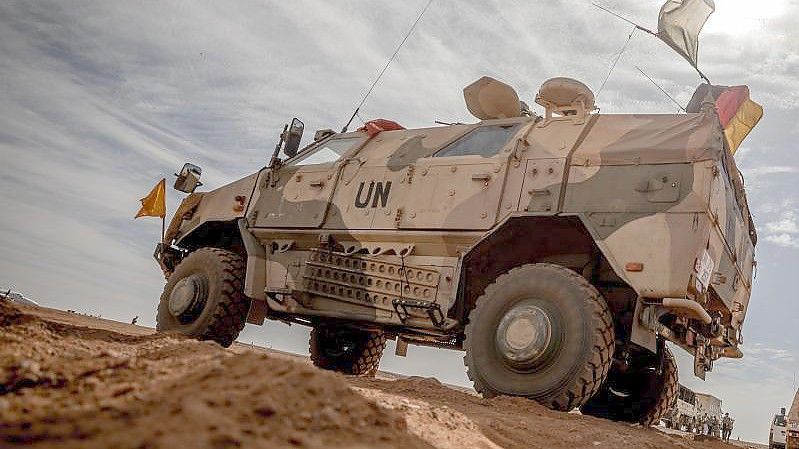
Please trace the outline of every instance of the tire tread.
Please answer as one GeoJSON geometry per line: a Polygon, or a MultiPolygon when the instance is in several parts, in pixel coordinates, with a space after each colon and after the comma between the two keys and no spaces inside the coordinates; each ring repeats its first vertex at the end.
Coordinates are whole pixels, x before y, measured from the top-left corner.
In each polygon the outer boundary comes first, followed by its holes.
{"type": "MultiPolygon", "coordinates": [[[[615,345],[613,322],[607,304],[598,291],[583,277],[574,271],[560,265],[548,263],[525,264],[514,268],[500,276],[486,288],[484,292],[478,299],[475,307],[470,314],[470,318],[481,313],[483,306],[491,297],[500,284],[532,266],[543,267],[556,271],[570,279],[584,292],[587,304],[591,309],[591,315],[594,321],[593,334],[589,340],[595,342],[590,358],[578,371],[572,382],[558,395],[548,401],[547,406],[557,410],[568,411],[580,406],[598,391],[609,372],[615,345]]],[[[474,385],[474,389],[486,397],[492,397],[500,394],[483,383],[474,371],[474,364],[467,353],[463,360],[467,368],[467,375],[474,385]]],[[[466,324],[464,346],[472,335],[472,326],[466,324]]]]}

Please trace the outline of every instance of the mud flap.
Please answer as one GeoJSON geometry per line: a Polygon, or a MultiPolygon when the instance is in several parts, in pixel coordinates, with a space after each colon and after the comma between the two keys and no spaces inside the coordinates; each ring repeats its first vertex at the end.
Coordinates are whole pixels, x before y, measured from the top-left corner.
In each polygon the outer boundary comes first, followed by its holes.
{"type": "Polygon", "coordinates": [[[694,352],[694,375],[704,381],[706,377],[706,373],[712,371],[713,359],[708,354],[710,348],[705,339],[700,336],[697,336],[697,343],[694,352]]]}
{"type": "Polygon", "coordinates": [[[247,323],[259,325],[263,325],[266,316],[268,312],[264,290],[266,283],[266,254],[265,249],[249,231],[247,225],[245,218],[239,218],[237,224],[247,253],[246,264],[246,271],[244,285],[244,294],[251,299],[250,304],[250,308],[246,320],[247,323]]]}
{"type": "Polygon", "coordinates": [[[643,305],[643,299],[639,297],[636,302],[634,317],[630,337],[631,342],[656,353],[658,349],[658,341],[657,336],[654,330],[655,326],[655,318],[653,314],[654,308],[643,305]]]}

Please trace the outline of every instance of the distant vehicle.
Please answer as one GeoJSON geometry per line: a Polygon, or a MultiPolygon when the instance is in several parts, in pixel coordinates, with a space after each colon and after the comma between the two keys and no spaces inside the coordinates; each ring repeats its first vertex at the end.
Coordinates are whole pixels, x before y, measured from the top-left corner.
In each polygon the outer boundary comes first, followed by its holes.
{"type": "Polygon", "coordinates": [[[32,306],[40,306],[37,302],[31,299],[26,297],[22,294],[18,292],[15,292],[9,289],[5,291],[0,291],[0,299],[5,299],[17,303],[32,306]]]}
{"type": "Polygon", "coordinates": [[[781,407],[780,414],[775,415],[771,426],[769,440],[769,449],[786,449],[786,432],[787,428],[786,409],[781,407]]]}
{"type": "Polygon", "coordinates": [[[722,408],[722,400],[712,395],[703,393],[695,393],[696,398],[695,402],[696,406],[696,412],[697,416],[702,416],[706,415],[709,417],[714,417],[720,421],[723,415],[722,408]]]}
{"type": "Polygon", "coordinates": [[[695,392],[681,384],[678,386],[678,393],[672,408],[663,420],[667,427],[690,432],[694,432],[696,423],[695,419],[697,415],[697,398],[695,392]]]}

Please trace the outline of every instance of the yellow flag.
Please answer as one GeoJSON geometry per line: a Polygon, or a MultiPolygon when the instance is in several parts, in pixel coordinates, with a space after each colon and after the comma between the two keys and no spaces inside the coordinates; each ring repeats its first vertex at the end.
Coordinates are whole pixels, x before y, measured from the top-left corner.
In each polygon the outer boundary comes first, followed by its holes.
{"type": "Polygon", "coordinates": [[[146,197],[141,199],[142,206],[134,218],[138,218],[144,216],[151,216],[164,218],[166,214],[165,191],[165,179],[162,179],[150,192],[146,197]]]}
{"type": "Polygon", "coordinates": [[[730,152],[734,154],[740,145],[761,119],[763,115],[763,110],[762,106],[748,98],[740,106],[736,114],[727,125],[724,131],[730,152]]]}

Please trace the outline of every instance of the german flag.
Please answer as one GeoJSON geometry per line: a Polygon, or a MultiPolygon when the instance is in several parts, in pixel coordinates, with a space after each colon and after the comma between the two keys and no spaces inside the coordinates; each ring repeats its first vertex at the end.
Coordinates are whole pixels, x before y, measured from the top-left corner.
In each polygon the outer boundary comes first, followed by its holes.
{"type": "Polygon", "coordinates": [[[707,84],[703,84],[696,90],[686,112],[699,112],[703,103],[710,101],[714,102],[730,153],[734,154],[746,137],[758,123],[763,115],[763,107],[751,99],[748,86],[711,86],[707,84]]]}

